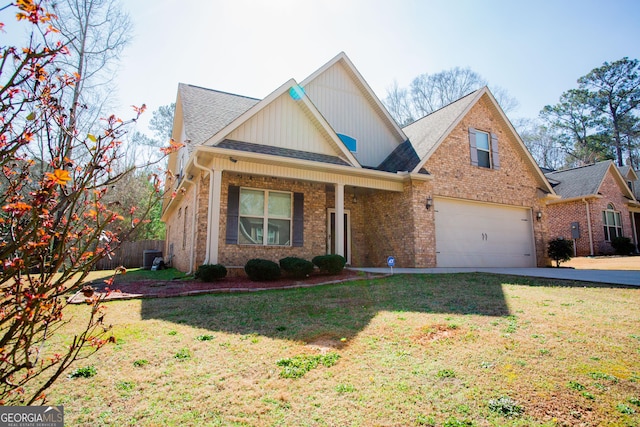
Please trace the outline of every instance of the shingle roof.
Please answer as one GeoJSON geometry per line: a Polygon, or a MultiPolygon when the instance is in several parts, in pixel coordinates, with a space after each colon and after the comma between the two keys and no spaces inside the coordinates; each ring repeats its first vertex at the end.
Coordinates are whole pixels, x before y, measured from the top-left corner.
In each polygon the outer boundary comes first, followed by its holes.
{"type": "Polygon", "coordinates": [[[227,93],[203,88],[191,85],[180,83],[178,90],[182,104],[184,120],[184,129],[186,136],[190,141],[191,145],[197,145],[201,144],[229,124],[243,113],[260,101],[256,99],[227,93]]]}
{"type": "Polygon", "coordinates": [[[216,145],[216,147],[263,154],[264,154],[318,162],[340,165],[350,166],[350,164],[339,157],[316,153],[296,150],[273,146],[230,140],[224,140],[216,145]]]}
{"type": "Polygon", "coordinates": [[[429,153],[447,132],[451,126],[460,116],[475,100],[475,95],[479,91],[475,91],[440,109],[435,111],[402,129],[408,137],[419,158],[422,159],[429,153]]]}
{"type": "Polygon", "coordinates": [[[564,170],[557,171],[545,174],[550,181],[559,182],[554,188],[555,192],[563,198],[572,198],[596,195],[608,169],[613,163],[609,160],[590,165],[564,170]]]}
{"type": "Polygon", "coordinates": [[[393,151],[376,169],[383,171],[395,173],[399,171],[413,171],[420,161],[420,159],[417,154],[410,141],[407,140],[396,147],[393,151]]]}

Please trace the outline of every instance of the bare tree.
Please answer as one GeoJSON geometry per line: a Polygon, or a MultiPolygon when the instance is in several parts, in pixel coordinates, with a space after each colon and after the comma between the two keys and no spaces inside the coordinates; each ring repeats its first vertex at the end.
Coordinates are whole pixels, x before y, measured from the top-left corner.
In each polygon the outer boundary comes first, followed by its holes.
{"type": "MultiPolygon", "coordinates": [[[[414,78],[410,84],[409,89],[398,87],[397,83],[387,90],[387,95],[384,101],[392,116],[399,123],[404,126],[463,97],[468,94],[487,85],[487,81],[478,74],[469,68],[454,67],[454,68],[433,74],[424,73],[414,78]]],[[[492,92],[505,112],[511,112],[518,106],[518,102],[508,94],[507,90],[496,86],[492,92]]]]}
{"type": "MultiPolygon", "coordinates": [[[[75,360],[88,356],[107,343],[111,337],[100,296],[95,294],[87,300],[86,310],[70,319],[66,310],[68,292],[79,290],[90,269],[140,226],[144,211],[133,218],[133,206],[123,215],[114,210],[107,197],[113,186],[128,176],[129,170],[119,172],[115,167],[122,155],[122,139],[127,131],[127,123],[110,114],[94,126],[95,133],[68,132],[82,127],[79,116],[71,116],[72,105],[67,104],[80,77],[61,70],[59,58],[69,51],[59,40],[52,40],[54,16],[45,9],[46,2],[24,0],[0,9],[33,26],[30,36],[22,46],[0,46],[0,195],[0,359],[0,405],[30,404],[46,401],[45,392],[75,360]],[[58,338],[63,325],[68,325],[73,337],[62,344],[58,338]],[[41,140],[41,158],[33,158],[30,147],[41,140]],[[71,153],[85,153],[80,163],[71,153]]],[[[160,180],[155,176],[153,199],[162,197],[160,180]]],[[[154,205],[150,202],[137,200],[144,209],[154,205]]],[[[174,142],[165,154],[179,147],[174,142]]]]}
{"type": "Polygon", "coordinates": [[[568,156],[565,150],[559,143],[558,135],[538,120],[532,119],[517,119],[514,123],[518,133],[536,162],[543,168],[554,170],[560,169],[566,165],[568,156]]]}
{"type": "Polygon", "coordinates": [[[91,133],[91,129],[103,115],[104,110],[111,107],[114,81],[122,52],[131,40],[132,26],[130,18],[121,8],[117,1],[107,0],[59,0],[53,4],[53,10],[56,16],[53,23],[60,33],[61,42],[68,48],[69,54],[57,58],[57,64],[67,74],[77,76],[77,82],[65,103],[71,106],[69,113],[69,128],[63,137],[69,145],[71,136],[75,132],[91,133]],[[78,123],[82,123],[81,129],[78,123]]]}

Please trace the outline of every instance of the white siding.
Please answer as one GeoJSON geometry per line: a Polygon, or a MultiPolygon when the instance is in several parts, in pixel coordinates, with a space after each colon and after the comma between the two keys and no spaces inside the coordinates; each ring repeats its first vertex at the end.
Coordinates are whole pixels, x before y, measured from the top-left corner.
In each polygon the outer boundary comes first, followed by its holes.
{"type": "Polygon", "coordinates": [[[337,149],[332,146],[325,131],[321,131],[305,112],[297,102],[293,100],[287,92],[276,99],[226,137],[228,139],[297,150],[344,157],[337,149]]]}
{"type": "Polygon", "coordinates": [[[340,63],[336,63],[308,84],[304,89],[314,104],[337,133],[347,135],[357,140],[357,151],[353,154],[362,165],[376,167],[403,141],[392,131],[382,116],[376,112],[362,90],[356,85],[355,81],[340,63]]]}

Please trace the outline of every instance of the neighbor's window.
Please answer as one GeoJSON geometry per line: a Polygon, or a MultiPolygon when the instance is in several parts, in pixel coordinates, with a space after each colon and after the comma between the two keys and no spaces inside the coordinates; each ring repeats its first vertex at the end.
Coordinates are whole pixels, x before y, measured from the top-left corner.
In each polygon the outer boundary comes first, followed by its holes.
{"type": "Polygon", "coordinates": [[[622,225],[620,212],[615,210],[614,204],[609,204],[606,209],[603,213],[603,220],[605,239],[607,241],[611,241],[615,237],[622,237],[622,225]]]}
{"type": "Polygon", "coordinates": [[[291,245],[292,203],[292,193],[249,189],[241,188],[239,199],[239,237],[238,242],[242,244],[259,245],[291,245]]]}

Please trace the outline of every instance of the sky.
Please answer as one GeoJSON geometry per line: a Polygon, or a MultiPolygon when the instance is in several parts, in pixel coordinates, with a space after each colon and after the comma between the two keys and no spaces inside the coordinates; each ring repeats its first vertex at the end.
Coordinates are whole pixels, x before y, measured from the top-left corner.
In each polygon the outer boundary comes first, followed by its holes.
{"type": "Polygon", "coordinates": [[[487,80],[490,85],[505,88],[521,105],[510,117],[535,118],[545,105],[556,103],[563,91],[576,87],[576,80],[604,62],[611,62],[623,57],[640,58],[640,0],[264,0],[124,0],[121,7],[129,13],[134,25],[133,41],[124,51],[114,90],[119,105],[118,114],[126,118],[132,105],[147,104],[148,112],[140,127],[151,117],[151,111],[175,101],[179,82],[262,99],[291,78],[301,81],[343,50],[381,100],[394,81],[404,88],[420,73],[434,73],[454,67],[469,67],[487,80]]]}

